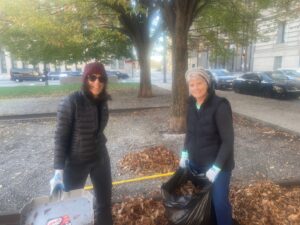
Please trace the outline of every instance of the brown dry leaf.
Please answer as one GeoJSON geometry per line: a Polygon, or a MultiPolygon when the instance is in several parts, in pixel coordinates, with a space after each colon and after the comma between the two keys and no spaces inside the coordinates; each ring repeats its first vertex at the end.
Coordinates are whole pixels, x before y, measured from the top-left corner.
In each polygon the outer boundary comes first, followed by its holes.
{"type": "Polygon", "coordinates": [[[163,205],[161,201],[157,201],[152,199],[148,199],[140,197],[135,198],[129,198],[125,199],[122,203],[118,203],[114,205],[112,210],[114,219],[114,225],[167,225],[168,221],[165,215],[165,210],[163,205]]]}
{"type": "Polygon", "coordinates": [[[155,173],[165,173],[173,171],[177,169],[179,161],[178,157],[170,150],[163,146],[156,146],[154,147],[147,148],[141,151],[137,152],[130,153],[124,156],[120,162],[120,166],[123,171],[131,171],[136,174],[143,175],[147,175],[155,173]]]}
{"type": "MultiPolygon", "coordinates": [[[[233,208],[233,217],[242,225],[300,225],[300,187],[296,188],[283,188],[271,182],[266,181],[262,181],[243,187],[233,186],[230,193],[230,197],[233,208]]],[[[124,201],[113,206],[114,225],[167,225],[168,223],[167,219],[165,216],[165,210],[161,201],[157,201],[150,198],[137,197],[135,198],[126,198],[124,201]]],[[[193,185],[189,183],[185,186],[190,189],[193,185]]]]}
{"type": "Polygon", "coordinates": [[[258,122],[252,121],[242,116],[237,114],[233,114],[233,120],[234,124],[238,124],[242,126],[251,128],[255,128],[255,131],[262,134],[262,136],[268,138],[279,137],[283,138],[287,141],[291,142],[297,140],[299,140],[299,136],[296,136],[290,133],[274,128],[269,127],[262,123],[258,122]]]}
{"type": "Polygon", "coordinates": [[[288,220],[292,222],[295,222],[300,220],[300,213],[296,214],[293,214],[289,216],[288,215],[288,220]]]}
{"type": "Polygon", "coordinates": [[[243,187],[232,187],[230,194],[231,202],[232,202],[234,218],[238,220],[241,225],[257,224],[258,225],[268,225],[272,224],[277,225],[300,225],[300,188],[287,189],[268,181],[262,181],[243,187]]]}
{"type": "Polygon", "coordinates": [[[188,180],[187,182],[179,187],[174,191],[175,195],[181,196],[184,195],[191,195],[200,193],[201,189],[197,186],[196,186],[191,182],[193,181],[188,180]]]}

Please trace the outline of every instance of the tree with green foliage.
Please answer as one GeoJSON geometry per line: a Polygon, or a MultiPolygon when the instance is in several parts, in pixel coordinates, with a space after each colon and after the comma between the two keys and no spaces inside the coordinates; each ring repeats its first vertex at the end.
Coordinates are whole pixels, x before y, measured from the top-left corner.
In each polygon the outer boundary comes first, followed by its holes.
{"type": "Polygon", "coordinates": [[[140,87],[138,97],[151,97],[152,95],[150,65],[150,53],[152,45],[161,31],[162,27],[160,23],[153,25],[153,21],[157,18],[158,8],[155,0],[135,0],[131,1],[121,0],[97,0],[98,5],[97,9],[103,14],[107,11],[113,11],[117,16],[117,21],[111,19],[102,22],[107,27],[117,30],[128,37],[131,41],[136,50],[139,64],[140,68],[140,87]]]}
{"type": "Polygon", "coordinates": [[[132,43],[136,50],[141,71],[140,74],[140,84],[139,97],[152,97],[152,92],[150,74],[150,62],[149,64],[151,46],[160,30],[152,32],[150,30],[151,24],[156,15],[157,9],[155,1],[147,0],[125,1],[127,0],[91,0],[87,1],[67,0],[40,1],[18,0],[12,3],[7,0],[3,0],[0,10],[2,11],[3,18],[0,29],[5,30],[6,34],[0,40],[6,47],[10,51],[15,55],[23,60],[51,62],[56,61],[64,61],[71,62],[84,61],[93,58],[104,60],[114,57],[118,57],[128,55],[128,47],[132,43]]]}
{"type": "Polygon", "coordinates": [[[64,61],[67,63],[75,63],[94,59],[106,62],[114,58],[127,57],[131,57],[131,42],[126,36],[116,31],[100,27],[92,23],[87,23],[87,15],[91,5],[89,4],[79,3],[81,8],[70,1],[57,1],[21,0],[12,1],[6,0],[2,0],[0,4],[0,28],[1,32],[0,41],[1,45],[15,57],[33,64],[41,62],[48,63],[55,63],[64,61]]]}
{"type": "Polygon", "coordinates": [[[184,74],[187,69],[188,51],[188,44],[189,34],[193,37],[194,34],[205,48],[211,48],[216,55],[228,54],[227,48],[231,42],[245,46],[255,39],[258,35],[257,30],[257,25],[256,21],[260,16],[261,11],[271,7],[278,9],[287,8],[297,1],[295,0],[246,0],[242,1],[238,0],[162,0],[158,2],[162,13],[162,17],[165,22],[172,40],[172,75],[173,79],[172,92],[172,111],[170,123],[171,130],[175,132],[183,132],[185,129],[186,101],[188,94],[187,86],[185,82],[184,74]]]}
{"type": "MultiPolygon", "coordinates": [[[[271,3],[270,1],[262,1],[251,0],[247,1],[228,1],[226,5],[225,3],[216,1],[204,10],[201,15],[195,19],[193,26],[190,30],[189,39],[193,44],[193,46],[198,46],[204,50],[209,50],[210,54],[210,60],[215,62],[221,59],[223,64],[233,57],[234,51],[233,46],[243,49],[247,51],[248,47],[258,39],[263,38],[264,34],[261,34],[258,28],[258,24],[260,23],[261,14],[262,10],[269,8],[271,3]]],[[[281,8],[281,12],[284,12],[283,1],[273,1],[274,10],[281,8]]],[[[244,56],[248,56],[246,52],[244,56]]]]}
{"type": "Polygon", "coordinates": [[[162,13],[162,17],[165,22],[169,32],[172,42],[172,76],[173,80],[172,85],[172,112],[170,122],[170,129],[175,132],[183,132],[185,129],[186,101],[188,94],[188,92],[184,75],[186,71],[187,67],[188,53],[188,36],[189,30],[192,24],[195,19],[208,4],[209,1],[203,0],[161,0],[160,5],[162,13]]]}

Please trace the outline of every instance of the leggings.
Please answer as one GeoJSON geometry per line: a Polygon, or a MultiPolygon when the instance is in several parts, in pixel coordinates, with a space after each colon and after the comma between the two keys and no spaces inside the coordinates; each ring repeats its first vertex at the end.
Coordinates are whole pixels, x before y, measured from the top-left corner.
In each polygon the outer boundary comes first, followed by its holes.
{"type": "Polygon", "coordinates": [[[98,159],[91,163],[77,163],[67,162],[64,171],[64,181],[65,191],[69,191],[71,190],[84,188],[86,181],[89,174],[94,188],[95,201],[94,205],[95,225],[113,225],[112,218],[111,205],[112,185],[111,170],[109,157],[107,151],[102,151],[101,154],[102,154],[100,159],[98,159]]]}

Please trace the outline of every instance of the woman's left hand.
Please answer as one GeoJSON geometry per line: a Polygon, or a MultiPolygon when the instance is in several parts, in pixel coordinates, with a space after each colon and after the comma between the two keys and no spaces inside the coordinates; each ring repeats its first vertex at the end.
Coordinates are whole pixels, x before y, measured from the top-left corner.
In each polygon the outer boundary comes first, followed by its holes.
{"type": "Polygon", "coordinates": [[[215,180],[217,176],[221,170],[220,168],[214,165],[206,172],[206,177],[207,177],[209,181],[213,183],[215,180]]]}

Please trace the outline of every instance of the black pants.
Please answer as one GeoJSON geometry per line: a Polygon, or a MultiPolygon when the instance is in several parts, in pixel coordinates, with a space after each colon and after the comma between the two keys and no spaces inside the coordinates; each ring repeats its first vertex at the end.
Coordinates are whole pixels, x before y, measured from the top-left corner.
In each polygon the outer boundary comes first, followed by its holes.
{"type": "Polygon", "coordinates": [[[96,201],[94,205],[95,221],[95,225],[113,225],[112,219],[111,204],[112,183],[110,162],[108,154],[106,150],[101,152],[101,157],[93,162],[85,163],[81,163],[67,162],[64,171],[64,181],[65,191],[83,188],[86,182],[88,176],[89,174],[94,188],[94,193],[96,201]]]}

